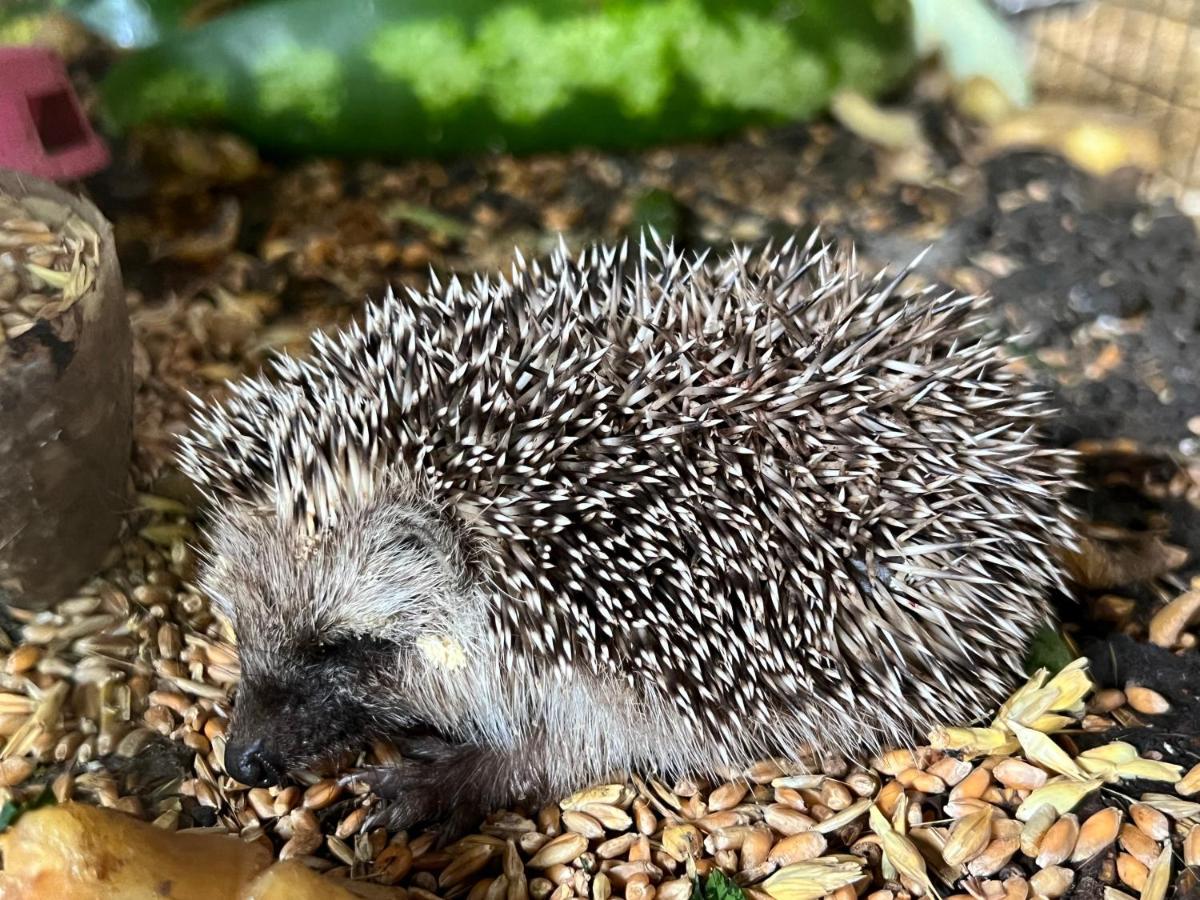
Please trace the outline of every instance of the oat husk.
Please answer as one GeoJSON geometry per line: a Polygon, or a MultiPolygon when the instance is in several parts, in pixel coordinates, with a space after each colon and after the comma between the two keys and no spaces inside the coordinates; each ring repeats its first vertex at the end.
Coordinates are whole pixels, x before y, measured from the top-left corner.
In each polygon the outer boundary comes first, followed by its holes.
{"type": "Polygon", "coordinates": [[[90,202],[30,176],[0,171],[0,472],[0,601],[28,608],[42,608],[59,599],[96,571],[116,535],[125,510],[132,429],[131,337],[121,277],[109,224],[90,202]]]}

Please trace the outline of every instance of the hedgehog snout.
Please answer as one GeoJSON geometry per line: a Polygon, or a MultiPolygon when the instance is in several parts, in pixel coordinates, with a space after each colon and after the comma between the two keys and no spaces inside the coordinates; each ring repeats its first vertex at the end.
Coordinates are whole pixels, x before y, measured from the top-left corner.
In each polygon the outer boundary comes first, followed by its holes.
{"type": "Polygon", "coordinates": [[[278,785],[282,782],[287,766],[279,753],[268,748],[261,738],[244,745],[227,745],[225,756],[226,771],[238,781],[252,787],[268,787],[278,785]]]}

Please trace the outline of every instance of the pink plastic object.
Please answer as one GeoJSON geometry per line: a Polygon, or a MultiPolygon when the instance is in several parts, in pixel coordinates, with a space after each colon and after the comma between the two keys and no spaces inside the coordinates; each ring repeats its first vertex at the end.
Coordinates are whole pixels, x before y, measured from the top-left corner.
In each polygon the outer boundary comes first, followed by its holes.
{"type": "Polygon", "coordinates": [[[34,175],[50,180],[70,180],[90,175],[106,167],[110,160],[107,147],[94,131],[83,112],[60,58],[52,51],[40,48],[18,47],[0,47],[0,167],[34,175]]]}

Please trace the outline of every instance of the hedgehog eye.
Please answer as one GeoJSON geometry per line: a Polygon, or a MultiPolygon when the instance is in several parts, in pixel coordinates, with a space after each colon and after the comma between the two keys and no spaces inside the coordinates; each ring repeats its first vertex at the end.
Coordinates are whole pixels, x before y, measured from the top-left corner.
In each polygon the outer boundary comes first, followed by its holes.
{"type": "Polygon", "coordinates": [[[309,646],[309,656],[318,662],[324,662],[337,656],[341,648],[340,642],[325,640],[318,640],[309,646]]]}

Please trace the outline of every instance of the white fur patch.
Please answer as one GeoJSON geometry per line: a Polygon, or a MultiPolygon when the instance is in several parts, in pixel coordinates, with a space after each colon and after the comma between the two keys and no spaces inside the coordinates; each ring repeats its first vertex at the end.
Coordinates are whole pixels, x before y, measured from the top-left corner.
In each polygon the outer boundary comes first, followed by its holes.
{"type": "Polygon", "coordinates": [[[462,646],[456,641],[444,635],[426,633],[417,638],[416,645],[421,652],[437,667],[452,671],[462,668],[466,662],[466,656],[462,646]]]}

